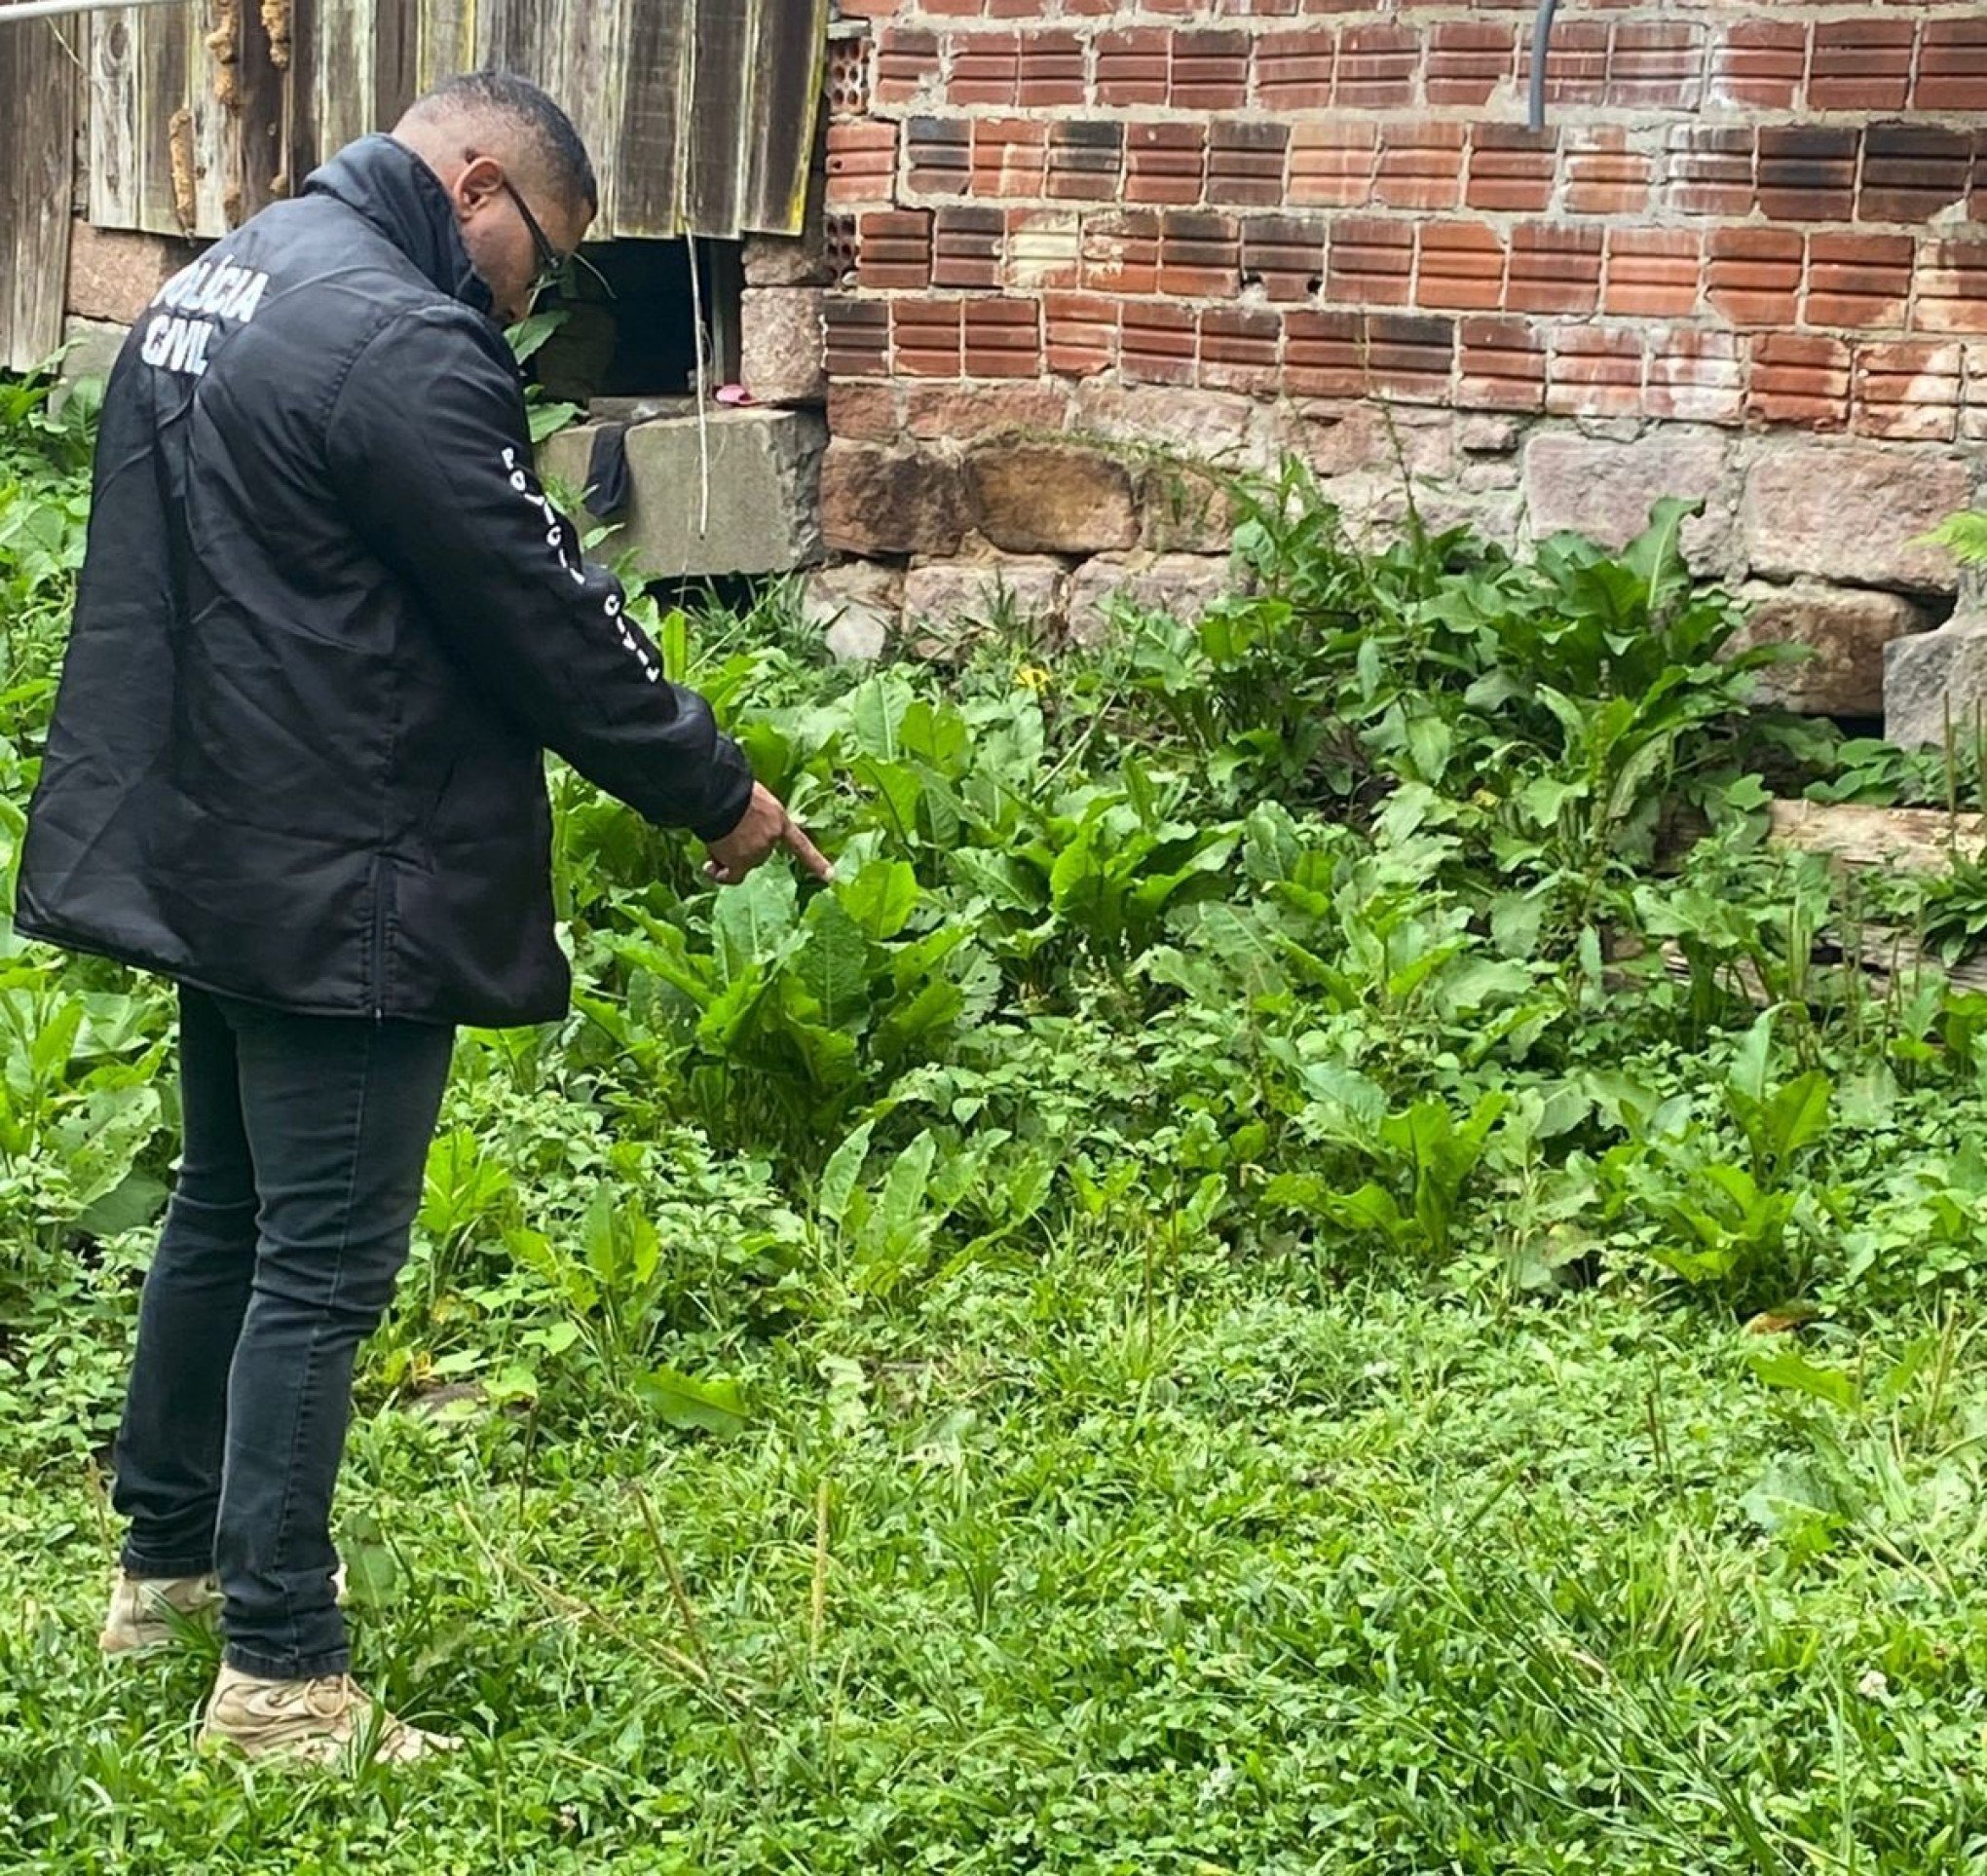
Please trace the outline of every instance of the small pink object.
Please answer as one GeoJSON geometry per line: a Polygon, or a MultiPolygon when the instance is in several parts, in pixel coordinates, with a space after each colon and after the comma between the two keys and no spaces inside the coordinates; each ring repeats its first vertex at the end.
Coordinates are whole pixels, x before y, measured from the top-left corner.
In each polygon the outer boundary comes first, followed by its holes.
{"type": "Polygon", "coordinates": [[[716,394],[716,400],[719,404],[731,407],[755,406],[758,400],[741,385],[729,384],[720,388],[716,394]]]}

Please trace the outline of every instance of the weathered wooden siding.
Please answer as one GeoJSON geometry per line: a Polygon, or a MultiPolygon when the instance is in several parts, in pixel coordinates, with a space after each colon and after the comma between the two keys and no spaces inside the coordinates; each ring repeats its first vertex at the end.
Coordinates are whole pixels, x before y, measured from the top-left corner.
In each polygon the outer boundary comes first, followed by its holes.
{"type": "Polygon", "coordinates": [[[71,49],[80,36],[72,22],[0,24],[0,255],[8,263],[0,271],[0,367],[22,372],[44,362],[61,342],[64,319],[80,55],[71,49]]]}
{"type": "Polygon", "coordinates": [[[819,93],[829,0],[190,0],[187,6],[98,15],[92,33],[91,217],[103,226],[216,236],[346,141],[391,124],[419,93],[452,72],[489,65],[518,71],[542,84],[565,104],[595,156],[603,186],[601,238],[800,232],[819,93]]]}

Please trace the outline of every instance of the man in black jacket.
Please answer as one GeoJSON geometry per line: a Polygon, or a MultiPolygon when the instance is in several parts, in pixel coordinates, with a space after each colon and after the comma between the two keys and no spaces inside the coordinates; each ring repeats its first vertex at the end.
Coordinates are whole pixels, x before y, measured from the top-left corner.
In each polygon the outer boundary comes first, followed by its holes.
{"type": "Polygon", "coordinates": [[[141,1306],[138,1345],[115,1463],[117,1507],[131,1522],[102,1645],[132,1652],[217,1604],[228,1647],[204,1735],[246,1749],[326,1759],[362,1736],[399,1759],[450,1743],[370,1710],[351,1679],[328,1524],[357,1347],[380,1320],[404,1258],[457,1025],[535,1024],[563,1016],[571,985],[553,928],[544,748],[656,822],[695,832],[719,883],[735,882],[781,846],[822,878],[828,868],[693,694],[671,685],[613,578],[583,563],[579,538],[537,482],[519,376],[501,332],[579,245],[598,207],[593,170],[569,120],[534,86],[488,73],[445,85],[386,136],[357,142],[171,281],[131,333],[103,405],[89,556],[19,879],[17,922],[24,933],[165,973],[182,987],[183,1167],[141,1306]]]}

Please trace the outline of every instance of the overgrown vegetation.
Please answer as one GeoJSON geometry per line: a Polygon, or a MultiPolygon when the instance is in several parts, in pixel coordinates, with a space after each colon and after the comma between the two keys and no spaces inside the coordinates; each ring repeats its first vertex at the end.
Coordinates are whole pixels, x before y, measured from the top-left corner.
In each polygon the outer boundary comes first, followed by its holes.
{"type": "MultiPolygon", "coordinates": [[[[1976,1868],[1987,1655],[1978,1439],[1987,1388],[1973,1329],[1987,1169],[1978,1144],[1987,1002],[1928,967],[1876,988],[1843,958],[1876,917],[1957,957],[1974,933],[1958,886],[1857,897],[1819,863],[1765,844],[1766,785],[1829,787],[1872,765],[1825,732],[1747,710],[1757,655],[1724,659],[1733,609],[1688,580],[1672,503],[1624,556],[1556,541],[1529,565],[1457,535],[1356,552],[1318,488],[1298,476],[1256,493],[1236,548],[1251,590],[1195,622],[1132,618],[1107,651],[1052,656],[1015,632],[950,667],[831,668],[777,596],[747,619],[651,617],[672,670],[702,687],[841,865],[826,891],[771,869],[725,896],[701,887],[694,852],[558,771],[558,887],[582,988],[565,1026],[464,1038],[399,1312],[368,1356],[343,1519],[366,1678],[473,1736],[460,1761],[345,1788],[195,1760],[185,1730],[211,1658],[115,1673],[91,1645],[108,1544],[97,1475],[172,1140],[168,1001],[152,984],[10,943],[0,973],[0,1779],[19,1866],[51,1871],[420,1870],[1914,1871],[1976,1868]]],[[[87,427],[10,388],[0,433],[6,825],[18,833],[80,544],[87,427]]]]}

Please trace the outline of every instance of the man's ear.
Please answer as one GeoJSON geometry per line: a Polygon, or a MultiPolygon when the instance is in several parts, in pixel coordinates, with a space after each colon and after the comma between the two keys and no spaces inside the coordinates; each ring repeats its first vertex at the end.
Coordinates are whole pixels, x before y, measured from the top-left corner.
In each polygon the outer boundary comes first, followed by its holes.
{"type": "Polygon", "coordinates": [[[503,166],[497,159],[487,156],[471,156],[466,162],[453,186],[452,192],[463,211],[474,210],[502,191],[505,173],[503,166]]]}

